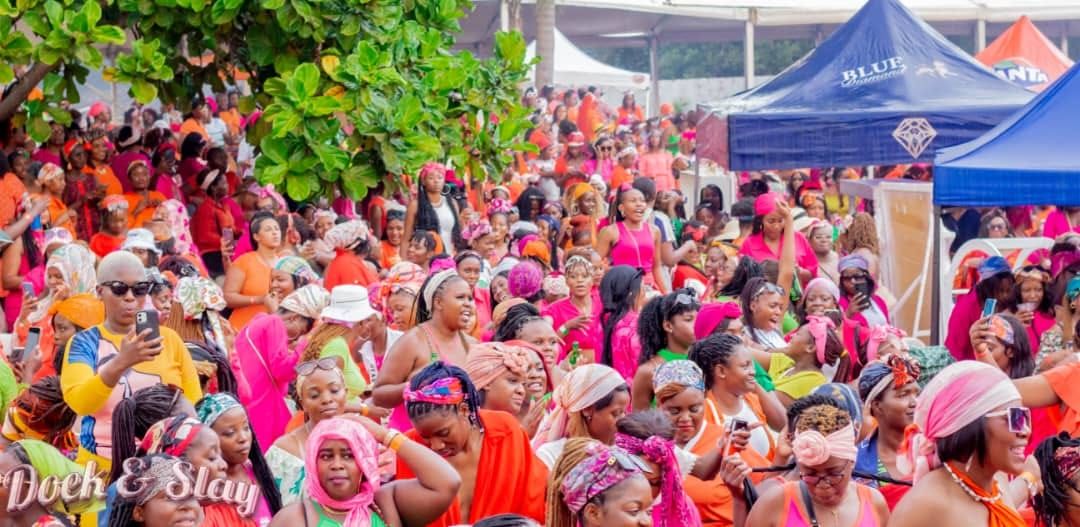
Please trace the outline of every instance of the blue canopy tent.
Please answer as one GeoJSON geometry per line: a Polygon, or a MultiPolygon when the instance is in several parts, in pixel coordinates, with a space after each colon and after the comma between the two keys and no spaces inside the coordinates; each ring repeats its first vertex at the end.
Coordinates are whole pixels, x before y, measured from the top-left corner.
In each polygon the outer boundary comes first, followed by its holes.
{"type": "Polygon", "coordinates": [[[899,0],[869,0],[857,13],[811,53],[767,83],[720,102],[699,106],[708,113],[697,129],[699,154],[733,170],[778,169],[804,167],[855,166],[929,162],[938,148],[971,141],[1006,118],[1028,101],[1033,94],[1001,79],[910,12],[899,0]]]}
{"type": "Polygon", "coordinates": [[[995,206],[1040,205],[1080,206],[1080,158],[1075,151],[1077,139],[1080,135],[1080,64],[1073,67],[1020,111],[984,135],[970,142],[939,151],[935,159],[933,199],[935,204],[976,207],[995,206]]]}

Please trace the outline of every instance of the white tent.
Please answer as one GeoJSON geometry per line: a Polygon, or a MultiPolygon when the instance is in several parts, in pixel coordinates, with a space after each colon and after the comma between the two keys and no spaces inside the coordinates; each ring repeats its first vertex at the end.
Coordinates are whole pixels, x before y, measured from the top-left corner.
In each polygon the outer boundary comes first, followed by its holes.
{"type": "MultiPolygon", "coordinates": [[[[592,58],[579,49],[559,31],[554,30],[554,83],[561,86],[570,86],[577,87],[593,85],[617,88],[647,90],[650,86],[650,78],[648,74],[628,71],[605,64],[592,58]]],[[[526,56],[528,61],[536,56],[536,42],[534,41],[528,45],[526,56]]]]}

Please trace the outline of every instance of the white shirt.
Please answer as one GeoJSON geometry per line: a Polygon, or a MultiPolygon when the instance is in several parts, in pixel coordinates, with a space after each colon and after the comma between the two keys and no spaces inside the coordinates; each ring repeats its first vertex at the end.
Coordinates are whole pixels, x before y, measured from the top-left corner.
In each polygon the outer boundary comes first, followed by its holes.
{"type": "MultiPolygon", "coordinates": [[[[721,412],[712,400],[706,400],[706,405],[707,409],[711,414],[715,423],[725,423],[730,418],[742,419],[751,425],[761,422],[750,406],[744,400],[740,399],[741,409],[737,414],[730,416],[721,412]]],[[[767,423],[763,423],[763,425],[751,431],[750,446],[752,448],[763,457],[767,456],[769,452],[771,433],[767,427],[767,423]]],[[[698,435],[687,444],[686,448],[690,449],[700,437],[706,427],[702,426],[698,433],[698,435]]]]}
{"type": "MultiPolygon", "coordinates": [[[[371,386],[375,385],[378,369],[374,354],[372,342],[367,340],[362,346],[359,351],[365,367],[371,377],[371,386]]],[[[403,334],[403,332],[387,328],[386,331],[386,349],[384,357],[384,363],[386,358],[396,342],[403,334]]]]}
{"type": "Polygon", "coordinates": [[[225,146],[225,136],[228,131],[227,125],[219,118],[214,117],[208,122],[204,126],[209,136],[210,142],[213,146],[225,146]]]}
{"type": "Polygon", "coordinates": [[[444,195],[441,202],[437,207],[433,202],[432,205],[438,219],[439,225],[439,234],[441,238],[445,253],[449,254],[453,254],[454,248],[452,232],[455,221],[454,212],[448,202],[448,198],[444,195]]]}

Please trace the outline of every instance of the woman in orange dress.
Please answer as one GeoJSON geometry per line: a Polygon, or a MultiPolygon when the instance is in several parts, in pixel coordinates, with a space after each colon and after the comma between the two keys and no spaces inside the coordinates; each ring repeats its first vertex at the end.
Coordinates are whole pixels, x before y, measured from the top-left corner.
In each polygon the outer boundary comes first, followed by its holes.
{"type": "Polygon", "coordinates": [[[250,226],[250,240],[254,250],[244,254],[226,266],[226,275],[223,289],[226,302],[233,311],[229,319],[235,330],[239,331],[253,318],[260,313],[276,312],[280,300],[270,293],[271,270],[277,259],[277,251],[282,239],[280,227],[274,216],[267,212],[259,212],[252,218],[250,226]]]}
{"type": "Polygon", "coordinates": [[[142,160],[135,160],[128,167],[128,178],[132,185],[133,192],[124,194],[129,205],[128,210],[128,229],[143,228],[145,223],[153,218],[157,207],[166,200],[165,196],[159,192],[150,190],[150,174],[148,165],[142,160]]]}

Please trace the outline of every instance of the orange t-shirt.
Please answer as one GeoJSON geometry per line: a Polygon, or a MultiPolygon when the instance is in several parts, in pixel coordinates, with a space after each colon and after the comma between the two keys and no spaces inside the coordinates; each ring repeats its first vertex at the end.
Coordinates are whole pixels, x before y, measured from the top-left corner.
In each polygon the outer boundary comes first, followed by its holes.
{"type": "Polygon", "coordinates": [[[83,168],[83,172],[88,175],[93,176],[98,183],[106,187],[106,195],[120,195],[124,194],[122,186],[119,180],[115,175],[109,164],[105,164],[100,167],[94,168],[89,165],[83,168]]]}
{"type": "Polygon", "coordinates": [[[612,178],[610,183],[612,191],[613,192],[619,188],[623,183],[632,183],[634,178],[632,174],[626,169],[620,165],[616,165],[612,173],[612,178]]]}
{"type": "MultiPolygon", "coordinates": [[[[152,219],[156,210],[156,206],[146,206],[135,215],[136,208],[144,198],[141,194],[135,193],[128,193],[123,195],[129,204],[128,213],[128,228],[139,228],[143,227],[145,223],[152,219]]],[[[155,200],[159,203],[163,203],[166,199],[164,195],[156,191],[150,191],[147,199],[155,200]]]]}
{"type": "MultiPolygon", "coordinates": [[[[252,251],[244,254],[237,258],[232,265],[243,271],[245,278],[238,293],[248,296],[260,296],[265,295],[270,291],[271,269],[256,252],[252,251]]],[[[258,314],[268,312],[264,304],[255,304],[234,309],[229,319],[235,330],[239,332],[248,322],[258,314]]]]}
{"type": "Polygon", "coordinates": [[[361,258],[351,251],[338,249],[336,256],[327,267],[324,279],[324,287],[328,290],[332,290],[335,286],[345,284],[367,286],[378,281],[378,276],[361,258]]]}
{"type": "Polygon", "coordinates": [[[0,180],[0,227],[4,227],[14,221],[18,207],[26,191],[25,185],[13,172],[7,172],[0,180]]]}
{"type": "MultiPolygon", "coordinates": [[[[725,527],[733,525],[734,503],[730,491],[720,477],[705,482],[691,475],[684,479],[683,485],[686,495],[691,498],[698,509],[704,527],[725,527]]],[[[701,456],[710,452],[723,442],[724,428],[707,422],[703,422],[704,431],[689,451],[694,454],[701,456]]],[[[753,468],[770,466],[770,463],[751,449],[746,449],[738,455],[753,468]]],[[[753,483],[760,483],[768,474],[756,473],[750,476],[753,483]]]]}
{"type": "MultiPolygon", "coordinates": [[[[484,429],[482,448],[476,474],[476,478],[469,518],[461,518],[461,504],[456,496],[450,507],[441,517],[430,523],[427,527],[446,527],[462,524],[472,524],[483,518],[504,513],[516,513],[533,519],[543,524],[545,520],[545,498],[548,474],[546,466],[534,455],[527,434],[515,417],[505,412],[480,410],[479,419],[484,429]]],[[[399,480],[415,478],[415,473],[398,457],[397,476],[399,480]]],[[[419,434],[414,430],[406,433],[411,440],[419,441],[419,434]]]]}
{"type": "Polygon", "coordinates": [[[76,218],[69,218],[66,222],[61,225],[56,224],[57,220],[68,211],[68,207],[61,199],[54,197],[50,197],[48,208],[49,221],[47,222],[50,227],[61,227],[69,231],[74,239],[79,239],[76,229],[76,218]]]}
{"type": "Polygon", "coordinates": [[[1062,401],[1061,408],[1055,407],[1048,408],[1052,420],[1057,424],[1059,432],[1066,432],[1072,437],[1076,437],[1080,432],[1080,362],[1074,362],[1053,368],[1041,374],[1047,381],[1055,393],[1062,401]]]}
{"type": "Polygon", "coordinates": [[[184,121],[181,126],[180,131],[181,142],[190,133],[196,132],[202,135],[205,140],[209,141],[209,136],[207,131],[204,126],[193,118],[189,118],[184,121]]]}

